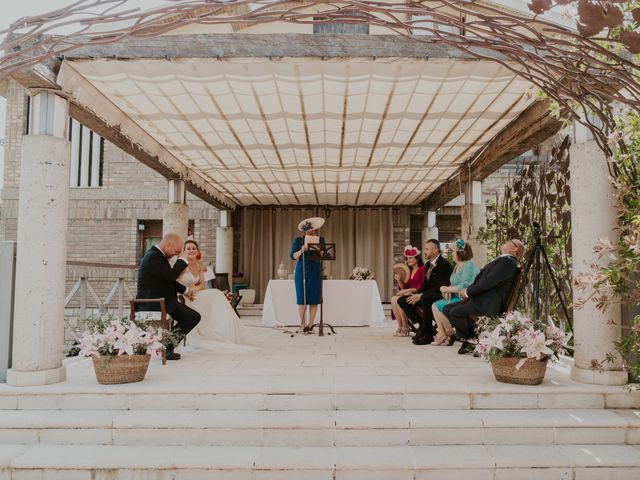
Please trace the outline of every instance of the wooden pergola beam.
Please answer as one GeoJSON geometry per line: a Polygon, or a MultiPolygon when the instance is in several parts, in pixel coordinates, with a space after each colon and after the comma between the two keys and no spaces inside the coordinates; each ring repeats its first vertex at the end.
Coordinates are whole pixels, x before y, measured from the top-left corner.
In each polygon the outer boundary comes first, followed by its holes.
{"type": "MultiPolygon", "coordinates": [[[[335,58],[354,57],[442,59],[478,59],[452,46],[420,41],[412,41],[400,35],[343,35],[321,34],[234,34],[194,34],[137,38],[129,37],[112,44],[90,45],[72,51],[64,58],[75,59],[116,58],[120,60],[135,59],[226,58],[238,57],[243,58],[268,58],[279,57],[299,58],[306,57],[335,58]]],[[[471,47],[472,50],[492,59],[507,60],[503,55],[486,49],[471,47]]],[[[83,43],[81,36],[77,38],[78,43],[83,43]]]]}
{"type": "Polygon", "coordinates": [[[549,101],[536,101],[525,110],[494,137],[485,148],[474,154],[462,164],[457,173],[442,184],[420,204],[424,210],[436,210],[460,195],[460,185],[472,180],[480,181],[484,179],[514,158],[541,143],[559,131],[564,124],[551,114],[549,101]]]}
{"type": "MultiPolygon", "coordinates": [[[[123,132],[121,125],[108,124],[106,120],[89,109],[71,95],[67,95],[69,102],[69,115],[105,139],[168,179],[180,178],[184,180],[188,191],[208,203],[220,209],[234,209],[237,205],[222,193],[213,187],[201,176],[183,165],[168,152],[165,148],[158,144],[156,151],[162,151],[162,157],[145,148],[123,132]]],[[[23,70],[10,77],[32,92],[42,89],[57,90],[62,95],[66,94],[57,83],[57,74],[60,68],[60,62],[51,62],[47,65],[41,64],[23,70]]]]}

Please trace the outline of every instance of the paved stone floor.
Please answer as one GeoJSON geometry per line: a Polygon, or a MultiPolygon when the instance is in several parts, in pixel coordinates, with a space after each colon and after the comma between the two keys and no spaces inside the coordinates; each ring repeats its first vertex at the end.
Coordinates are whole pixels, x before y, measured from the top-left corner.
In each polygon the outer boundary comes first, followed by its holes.
{"type": "MultiPolygon", "coordinates": [[[[438,393],[461,394],[504,392],[533,394],[544,393],[582,393],[586,396],[572,396],[573,407],[597,408],[602,399],[588,395],[608,393],[610,397],[623,392],[622,387],[608,387],[580,384],[569,380],[571,359],[563,359],[560,363],[550,364],[543,384],[535,387],[500,384],[494,380],[490,365],[478,357],[457,354],[457,346],[414,346],[408,338],[393,337],[394,329],[389,322],[387,328],[342,327],[332,336],[326,328],[324,338],[317,335],[289,335],[285,329],[266,328],[259,326],[259,318],[244,319],[249,347],[227,348],[212,351],[183,348],[183,359],[169,363],[163,367],[159,359],[153,359],[145,380],[136,384],[105,386],[97,384],[90,359],[79,358],[66,360],[68,381],[59,384],[18,389],[0,383],[0,395],[19,391],[25,393],[93,392],[128,393],[143,392],[210,393],[343,393],[356,392],[387,395],[387,404],[378,407],[393,408],[392,402],[407,401],[393,395],[438,393]]],[[[534,405],[518,403],[517,408],[540,407],[539,402],[554,402],[552,394],[548,399],[532,397],[525,401],[539,403],[534,405]]],[[[476,404],[465,405],[469,398],[451,398],[446,401],[461,401],[459,408],[476,408],[485,398],[475,397],[476,404]]],[[[522,402],[526,399],[513,397],[500,400],[504,402],[522,402]]]]}

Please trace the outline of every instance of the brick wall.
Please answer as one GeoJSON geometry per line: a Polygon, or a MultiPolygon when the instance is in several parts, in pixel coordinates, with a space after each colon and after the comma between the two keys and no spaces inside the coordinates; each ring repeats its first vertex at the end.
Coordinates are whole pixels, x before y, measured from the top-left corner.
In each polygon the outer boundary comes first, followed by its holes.
{"type": "MultiPolygon", "coordinates": [[[[103,187],[91,188],[72,188],[70,192],[67,255],[68,261],[127,265],[134,266],[138,260],[139,241],[138,220],[162,220],[167,197],[167,183],[165,178],[108,142],[104,142],[103,187]]],[[[26,117],[26,92],[18,83],[10,82],[7,98],[7,117],[4,180],[0,213],[0,240],[16,240],[17,234],[19,171],[22,137],[25,131],[26,117]]],[[[189,193],[187,200],[189,206],[190,218],[194,220],[194,234],[202,249],[205,262],[215,262],[215,234],[218,221],[218,210],[189,193]]],[[[104,301],[118,276],[124,275],[130,288],[135,292],[135,271],[128,270],[67,265],[67,293],[81,276],[87,277],[100,299],[104,301]]],[[[87,307],[96,307],[95,302],[89,297],[87,307]]],[[[69,307],[77,307],[79,299],[75,298],[69,307]]]]}

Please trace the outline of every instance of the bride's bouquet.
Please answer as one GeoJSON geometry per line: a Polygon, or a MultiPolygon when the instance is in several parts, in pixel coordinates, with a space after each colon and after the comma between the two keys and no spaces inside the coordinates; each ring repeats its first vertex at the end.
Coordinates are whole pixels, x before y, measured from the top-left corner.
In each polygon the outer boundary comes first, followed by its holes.
{"type": "Polygon", "coordinates": [[[375,278],[373,273],[368,268],[362,267],[355,267],[352,271],[350,278],[352,280],[364,281],[365,280],[374,280],[375,278]]]}

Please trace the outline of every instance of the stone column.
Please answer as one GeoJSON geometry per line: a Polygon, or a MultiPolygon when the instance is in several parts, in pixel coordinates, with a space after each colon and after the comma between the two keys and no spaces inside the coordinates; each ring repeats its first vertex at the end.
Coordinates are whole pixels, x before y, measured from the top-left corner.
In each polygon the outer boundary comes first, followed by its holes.
{"type": "MultiPolygon", "coordinates": [[[[599,260],[593,252],[593,248],[600,238],[608,238],[615,244],[617,237],[615,229],[617,223],[616,212],[613,206],[612,187],[609,182],[609,173],[605,156],[594,140],[572,145],[570,153],[570,169],[573,273],[574,277],[580,273],[587,272],[594,263],[605,265],[609,260],[605,257],[599,260]]],[[[604,313],[596,309],[593,302],[589,300],[583,308],[574,308],[574,364],[571,374],[572,379],[584,383],[607,385],[619,385],[627,383],[627,373],[621,370],[621,362],[617,355],[614,363],[607,363],[606,358],[607,353],[615,353],[613,342],[621,338],[621,307],[615,304],[608,307],[604,313]]],[[[591,292],[574,292],[581,297],[587,297],[591,292]]]]}
{"type": "Polygon", "coordinates": [[[223,209],[220,213],[220,220],[216,232],[216,273],[228,273],[230,286],[231,288],[233,268],[233,228],[231,225],[231,212],[223,209]]]}
{"type": "Polygon", "coordinates": [[[52,93],[44,92],[32,97],[30,134],[23,137],[20,173],[14,322],[12,368],[7,371],[7,384],[15,386],[44,385],[66,380],[66,371],[62,364],[64,340],[64,307],[66,271],[66,243],[69,197],[69,177],[70,147],[67,135],[68,105],[66,100],[52,93]]]}
{"type": "Polygon", "coordinates": [[[423,234],[423,240],[422,245],[415,245],[422,251],[424,243],[428,240],[434,238],[439,240],[439,230],[436,223],[436,215],[437,215],[435,211],[427,211],[425,214],[425,228],[423,234]]]}
{"type": "Polygon", "coordinates": [[[163,236],[168,233],[176,233],[180,235],[183,240],[187,239],[189,216],[189,209],[186,203],[186,186],[183,180],[168,180],[168,203],[165,207],[163,218],[163,236]]]}
{"type": "Polygon", "coordinates": [[[473,250],[474,255],[473,260],[481,269],[487,262],[487,247],[478,238],[478,230],[486,226],[486,208],[483,201],[482,194],[482,182],[478,181],[473,181],[466,184],[465,189],[465,203],[462,209],[462,237],[469,242],[473,250]]]}

